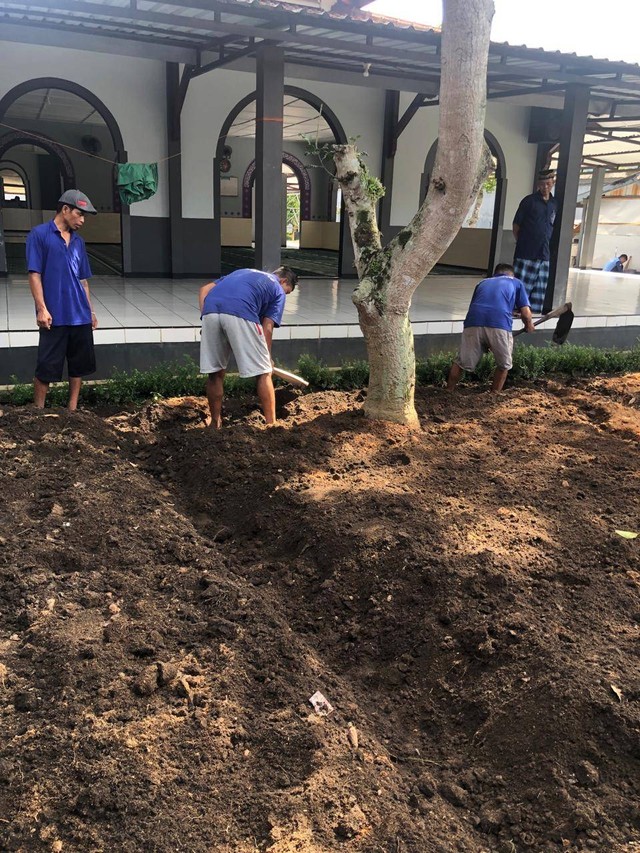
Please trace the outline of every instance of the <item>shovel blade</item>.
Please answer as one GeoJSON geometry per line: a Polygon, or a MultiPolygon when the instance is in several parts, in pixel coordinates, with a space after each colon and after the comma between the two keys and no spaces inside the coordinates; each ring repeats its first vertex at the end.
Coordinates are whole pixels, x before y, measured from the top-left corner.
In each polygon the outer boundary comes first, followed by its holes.
{"type": "Polygon", "coordinates": [[[555,329],[553,333],[552,340],[555,344],[560,345],[564,344],[566,341],[574,319],[574,312],[570,309],[561,314],[555,329]]]}

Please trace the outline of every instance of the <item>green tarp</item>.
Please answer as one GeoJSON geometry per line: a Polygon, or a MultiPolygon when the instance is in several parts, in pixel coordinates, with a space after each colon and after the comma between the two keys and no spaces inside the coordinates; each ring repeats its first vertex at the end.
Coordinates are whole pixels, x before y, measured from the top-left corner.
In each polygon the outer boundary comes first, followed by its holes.
{"type": "Polygon", "coordinates": [[[117,184],[121,201],[129,205],[146,199],[152,196],[157,192],[158,182],[158,168],[157,163],[148,164],[132,163],[117,164],[117,184]]]}

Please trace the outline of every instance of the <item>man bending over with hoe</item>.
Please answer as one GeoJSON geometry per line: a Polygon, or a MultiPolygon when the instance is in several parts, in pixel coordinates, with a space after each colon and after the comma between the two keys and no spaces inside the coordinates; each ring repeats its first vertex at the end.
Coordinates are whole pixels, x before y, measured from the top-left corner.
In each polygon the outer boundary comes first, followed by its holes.
{"type": "Polygon", "coordinates": [[[272,273],[251,269],[241,269],[201,287],[199,301],[202,320],[202,329],[200,353],[200,371],[207,374],[207,397],[211,414],[211,427],[218,430],[221,426],[221,416],[224,378],[231,352],[234,356],[240,377],[257,377],[257,392],[267,425],[275,423],[275,396],[271,373],[272,369],[271,350],[273,329],[281,324],[286,296],[296,288],[297,276],[289,267],[281,266],[272,273]]]}
{"type": "Polygon", "coordinates": [[[527,332],[535,331],[527,292],[522,282],[514,277],[514,268],[507,264],[497,264],[493,277],[483,280],[476,286],[465,321],[460,350],[450,370],[447,383],[448,390],[453,391],[465,370],[473,372],[485,352],[492,351],[496,361],[496,367],[490,391],[496,393],[502,390],[508,373],[512,366],[513,335],[512,328],[514,310],[518,309],[527,332]]]}

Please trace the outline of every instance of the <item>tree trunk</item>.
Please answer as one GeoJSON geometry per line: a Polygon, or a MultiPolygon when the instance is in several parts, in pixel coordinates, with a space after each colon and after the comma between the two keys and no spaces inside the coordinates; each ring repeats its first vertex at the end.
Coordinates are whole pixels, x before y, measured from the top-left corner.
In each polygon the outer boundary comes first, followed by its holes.
{"type": "Polygon", "coordinates": [[[364,335],[369,359],[370,376],[364,410],[366,417],[400,423],[416,429],[419,425],[414,403],[415,373],[415,362],[414,343],[408,309],[399,311],[387,310],[379,313],[374,302],[359,297],[370,288],[371,282],[365,279],[353,296],[358,309],[360,325],[364,335]]]}
{"type": "Polygon", "coordinates": [[[486,106],[486,80],[491,21],[494,9],[493,0],[444,0],[441,64],[439,139],[431,183],[425,201],[411,222],[383,249],[375,214],[376,201],[385,192],[380,182],[370,176],[354,144],[332,146],[337,179],[341,186],[354,247],[355,261],[360,283],[353,296],[367,346],[370,368],[370,377],[365,413],[368,417],[384,419],[416,427],[418,420],[414,405],[415,359],[409,312],[413,293],[454,239],[492,164],[488,149],[484,142],[484,122],[486,106]]]}

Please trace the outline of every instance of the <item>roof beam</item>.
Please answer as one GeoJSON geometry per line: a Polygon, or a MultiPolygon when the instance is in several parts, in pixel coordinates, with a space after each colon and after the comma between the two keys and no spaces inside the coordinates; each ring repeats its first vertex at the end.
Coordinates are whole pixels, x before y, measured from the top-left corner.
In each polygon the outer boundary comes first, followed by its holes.
{"type": "Polygon", "coordinates": [[[600,157],[588,155],[583,158],[583,163],[594,163],[600,165],[604,165],[612,169],[616,170],[621,167],[632,168],[632,164],[618,164],[600,157]]]}
{"type": "MultiPolygon", "coordinates": [[[[602,144],[602,141],[610,142],[623,143],[629,144],[635,146],[640,147],[640,139],[632,137],[611,136],[606,134],[587,130],[589,135],[598,137],[597,140],[586,141],[585,144],[602,144]]],[[[633,152],[625,152],[629,154],[633,152]]]]}
{"type": "MultiPolygon", "coordinates": [[[[406,50],[323,36],[306,35],[300,32],[298,18],[296,32],[289,31],[290,18],[283,19],[284,30],[272,29],[273,21],[259,25],[249,25],[242,23],[207,20],[179,15],[142,11],[125,7],[85,2],[81,0],[60,0],[55,7],[43,12],[38,12],[38,16],[50,16],[56,19],[60,19],[59,9],[112,19],[119,19],[126,22],[137,21],[161,23],[169,27],[182,27],[217,35],[234,35],[238,37],[268,38],[276,32],[279,43],[302,46],[306,45],[326,48],[332,50],[341,49],[350,54],[357,54],[369,60],[377,57],[381,59],[390,58],[406,61],[409,57],[406,50]]],[[[415,63],[424,63],[425,57],[416,51],[415,63]]],[[[182,34],[173,32],[186,38],[198,39],[198,35],[186,33],[182,34]]],[[[118,26],[114,20],[100,22],[106,26],[118,26]]],[[[237,17],[240,12],[236,6],[234,13],[237,17]]],[[[164,31],[153,30],[162,36],[164,31]]],[[[314,26],[319,27],[318,21],[314,21],[314,26]]],[[[365,35],[360,28],[359,35],[365,35]]],[[[11,9],[13,13],[20,10],[11,9]]],[[[439,62],[435,67],[439,70],[439,62]]],[[[88,19],[89,24],[94,22],[88,19]]]]}
{"type": "MultiPolygon", "coordinates": [[[[379,78],[386,80],[379,88],[402,88],[397,81],[404,82],[409,86],[405,91],[423,91],[427,88],[437,89],[439,82],[439,78],[428,76],[419,71],[409,70],[404,71],[380,66],[370,68],[368,82],[372,83],[379,78]]],[[[317,60],[309,61],[309,52],[303,55],[287,54],[285,66],[293,66],[319,68],[335,72],[340,71],[351,73],[362,79],[362,62],[355,68],[353,63],[317,60]]],[[[424,106],[432,106],[431,101],[424,106]]],[[[327,79],[319,77],[319,80],[327,79]]]]}
{"type": "MultiPolygon", "coordinates": [[[[152,27],[154,13],[141,13],[122,7],[106,6],[95,3],[87,3],[80,0],[61,0],[54,8],[38,11],[17,9],[0,3],[0,11],[13,15],[36,15],[40,18],[64,23],[66,17],[57,10],[70,11],[91,16],[86,18],[76,18],[74,23],[65,26],[70,31],[78,31],[79,26],[91,27],[91,31],[103,32],[103,28],[125,28],[143,36],[157,36],[171,38],[177,43],[184,44],[183,38],[190,44],[205,43],[205,35],[196,33],[184,33],[152,27]],[[134,23],[141,19],[141,24],[134,23]],[[125,20],[115,20],[113,18],[125,20]]],[[[28,25],[40,23],[27,17],[21,17],[21,21],[28,25]]],[[[125,33],[120,37],[125,37],[131,33],[125,33]]],[[[168,25],[172,25],[167,21],[163,21],[168,25]]],[[[120,35],[121,29],[116,33],[120,35]]]]}
{"type": "Polygon", "coordinates": [[[425,105],[425,101],[429,96],[424,93],[419,93],[414,98],[411,103],[398,121],[395,131],[395,140],[397,140],[406,128],[411,120],[421,107],[425,105]]]}
{"type": "MultiPolygon", "coordinates": [[[[560,70],[554,70],[540,69],[536,76],[535,69],[527,68],[523,66],[519,68],[513,64],[508,66],[511,77],[525,77],[531,79],[538,79],[543,78],[553,82],[574,83],[590,87],[592,94],[610,90],[612,85],[617,82],[616,91],[640,92],[640,72],[637,76],[636,82],[628,82],[616,81],[615,77],[611,78],[606,78],[594,76],[567,73],[560,70]]],[[[493,69],[499,72],[503,79],[505,65],[489,64],[487,77],[489,86],[494,78],[492,74],[493,69]]]]}
{"type": "MultiPolygon", "coordinates": [[[[607,127],[603,127],[603,125],[613,125],[612,129],[616,129],[615,125],[619,125],[628,122],[640,122],[640,115],[636,117],[629,116],[622,118],[616,118],[612,119],[599,117],[590,119],[588,125],[602,130],[610,129],[607,127]]],[[[617,129],[626,129],[639,130],[640,128],[631,126],[627,127],[629,128],[619,127],[617,129]]]]}
{"type": "Polygon", "coordinates": [[[66,26],[53,24],[49,22],[35,23],[16,23],[12,20],[8,20],[0,14],[1,40],[15,43],[42,45],[115,55],[121,55],[147,59],[196,64],[196,49],[182,43],[176,43],[169,39],[160,42],[135,36],[125,37],[102,31],[95,34],[82,31],[82,39],[78,39],[77,33],[66,26]]]}
{"type": "Polygon", "coordinates": [[[535,87],[496,91],[488,93],[487,98],[492,100],[495,99],[510,97],[519,97],[525,95],[538,94],[542,94],[561,91],[565,90],[565,84],[552,84],[535,87]]]}
{"type": "Polygon", "coordinates": [[[195,69],[192,73],[193,78],[198,77],[215,69],[226,66],[239,59],[249,56],[254,55],[260,44],[251,39],[251,43],[244,48],[233,52],[221,57],[217,60],[208,63],[195,69]]]}

